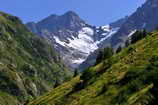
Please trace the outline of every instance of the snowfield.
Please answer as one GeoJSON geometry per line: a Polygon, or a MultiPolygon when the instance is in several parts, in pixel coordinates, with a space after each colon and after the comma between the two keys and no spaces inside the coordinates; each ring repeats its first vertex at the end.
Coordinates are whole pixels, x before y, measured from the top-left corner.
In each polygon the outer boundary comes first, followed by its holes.
{"type": "MultiPolygon", "coordinates": [[[[72,59],[72,63],[75,65],[78,65],[85,61],[86,59],[90,54],[91,53],[98,49],[99,47],[98,45],[108,38],[109,38],[117,32],[119,28],[111,29],[109,25],[105,25],[107,26],[103,26],[100,28],[104,31],[103,32],[101,35],[104,37],[102,39],[95,41],[94,40],[94,35],[95,33],[93,29],[89,27],[84,27],[78,32],[78,36],[76,37],[72,36],[72,38],[68,38],[68,41],[70,42],[65,42],[60,40],[58,36],[54,36],[54,39],[56,43],[64,47],[65,47],[70,50],[71,49],[70,53],[71,51],[72,55],[74,51],[75,54],[77,50],[80,54],[83,54],[83,57],[81,58],[72,59]]],[[[96,30],[96,32],[100,32],[99,27],[96,30]]]]}

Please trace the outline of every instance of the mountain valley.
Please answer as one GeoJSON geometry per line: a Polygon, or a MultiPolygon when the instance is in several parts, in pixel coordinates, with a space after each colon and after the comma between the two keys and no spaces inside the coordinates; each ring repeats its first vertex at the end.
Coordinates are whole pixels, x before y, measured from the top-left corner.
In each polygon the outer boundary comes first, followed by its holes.
{"type": "Polygon", "coordinates": [[[158,25],[158,0],[147,0],[131,14],[113,22],[100,26],[95,26],[88,23],[77,14],[76,11],[69,11],[61,15],[53,14],[47,16],[39,21],[29,22],[24,24],[18,17],[5,12],[0,12],[0,105],[158,105],[158,25]]]}

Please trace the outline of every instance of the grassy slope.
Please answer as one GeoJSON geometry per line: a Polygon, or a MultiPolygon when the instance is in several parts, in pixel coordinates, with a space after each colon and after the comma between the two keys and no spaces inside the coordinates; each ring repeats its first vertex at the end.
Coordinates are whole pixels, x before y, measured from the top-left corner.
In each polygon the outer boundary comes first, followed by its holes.
{"type": "Polygon", "coordinates": [[[157,105],[158,89],[157,85],[158,83],[158,46],[157,48],[158,42],[158,32],[156,31],[149,36],[133,45],[130,46],[118,54],[94,67],[92,67],[87,70],[79,77],[74,78],[73,80],[64,84],[60,86],[54,90],[44,95],[29,103],[29,105],[157,105]]]}
{"type": "Polygon", "coordinates": [[[54,86],[56,82],[61,83],[67,80],[71,75],[70,71],[63,65],[58,54],[57,53],[53,51],[53,49],[49,43],[45,40],[39,37],[34,35],[30,32],[28,30],[17,17],[11,16],[11,15],[0,12],[0,104],[5,105],[17,105],[18,101],[23,102],[37,96],[42,94],[47,91],[54,86]]]}

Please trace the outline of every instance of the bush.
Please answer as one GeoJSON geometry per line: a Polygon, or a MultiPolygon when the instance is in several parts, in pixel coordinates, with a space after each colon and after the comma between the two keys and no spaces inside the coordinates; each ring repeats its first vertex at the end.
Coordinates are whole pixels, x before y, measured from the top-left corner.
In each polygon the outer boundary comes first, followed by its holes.
{"type": "Polygon", "coordinates": [[[108,89],[106,85],[104,84],[102,88],[101,87],[101,91],[96,95],[99,96],[105,93],[108,89]]]}
{"type": "Polygon", "coordinates": [[[20,70],[23,71],[23,72],[25,75],[33,77],[37,75],[37,71],[30,65],[26,64],[22,66],[20,70]]]}
{"type": "Polygon", "coordinates": [[[85,84],[83,80],[82,80],[74,86],[73,91],[74,92],[79,91],[83,89],[84,89],[85,85],[85,84]]]}

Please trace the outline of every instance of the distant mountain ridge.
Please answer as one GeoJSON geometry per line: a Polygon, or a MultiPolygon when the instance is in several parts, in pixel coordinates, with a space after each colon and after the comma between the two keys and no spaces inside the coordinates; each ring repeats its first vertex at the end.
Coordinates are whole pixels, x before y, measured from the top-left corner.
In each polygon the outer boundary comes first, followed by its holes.
{"type": "Polygon", "coordinates": [[[117,44],[122,44],[128,36],[131,33],[135,30],[140,30],[144,29],[148,31],[152,31],[156,29],[158,26],[158,20],[157,22],[158,16],[158,0],[147,0],[143,5],[136,10],[136,12],[135,12],[130,16],[128,18],[124,24],[122,25],[118,31],[111,40],[112,45],[116,47],[117,46],[119,45],[117,44]]]}

